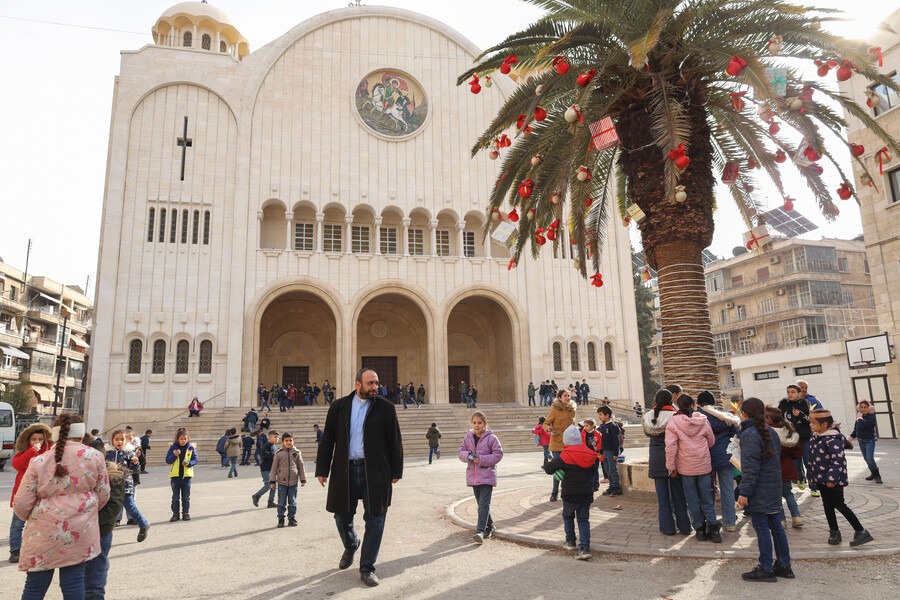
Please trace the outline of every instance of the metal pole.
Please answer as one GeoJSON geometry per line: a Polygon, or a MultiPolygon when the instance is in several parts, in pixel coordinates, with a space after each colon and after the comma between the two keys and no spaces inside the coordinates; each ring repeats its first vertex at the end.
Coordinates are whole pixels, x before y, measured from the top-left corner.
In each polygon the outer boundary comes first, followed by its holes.
{"type": "Polygon", "coordinates": [[[64,367],[60,366],[65,364],[64,348],[66,327],[69,315],[69,311],[65,307],[61,305],[61,312],[64,311],[63,317],[64,315],[63,328],[60,337],[60,346],[56,366],[57,371],[56,376],[56,387],[53,408],[53,416],[57,416],[58,407],[61,405],[61,397],[62,389],[60,383],[61,374],[64,367]]]}

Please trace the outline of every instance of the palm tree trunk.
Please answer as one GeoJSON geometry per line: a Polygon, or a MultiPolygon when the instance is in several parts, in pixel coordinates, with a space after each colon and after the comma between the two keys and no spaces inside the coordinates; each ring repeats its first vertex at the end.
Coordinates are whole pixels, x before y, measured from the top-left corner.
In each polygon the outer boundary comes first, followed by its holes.
{"type": "Polygon", "coordinates": [[[686,393],[694,397],[701,391],[708,390],[718,397],[720,389],[708,306],[704,271],[701,254],[704,247],[703,242],[681,239],[655,245],[660,295],[660,322],[663,338],[662,342],[663,366],[666,382],[680,384],[686,393]]]}

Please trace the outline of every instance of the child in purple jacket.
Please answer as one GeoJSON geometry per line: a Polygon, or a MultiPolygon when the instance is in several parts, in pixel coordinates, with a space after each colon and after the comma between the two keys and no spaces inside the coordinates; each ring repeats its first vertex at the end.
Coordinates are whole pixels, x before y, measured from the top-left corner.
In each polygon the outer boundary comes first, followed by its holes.
{"type": "Polygon", "coordinates": [[[471,417],[472,429],[466,434],[459,448],[459,459],[467,464],[466,477],[467,486],[472,487],[478,506],[478,519],[474,541],[480,545],[485,538],[491,538],[495,530],[490,513],[490,504],[493,487],[497,484],[496,465],[503,458],[503,451],[499,440],[487,426],[486,416],[481,412],[476,410],[471,417]]]}

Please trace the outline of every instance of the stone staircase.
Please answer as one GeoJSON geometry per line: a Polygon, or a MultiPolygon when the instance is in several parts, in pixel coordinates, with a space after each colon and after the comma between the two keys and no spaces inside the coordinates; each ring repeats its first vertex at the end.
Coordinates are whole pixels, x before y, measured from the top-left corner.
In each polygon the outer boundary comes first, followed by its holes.
{"type": "MultiPolygon", "coordinates": [[[[248,409],[244,407],[220,408],[208,407],[200,417],[190,418],[185,414],[165,421],[155,422],[131,422],[135,431],[139,436],[147,429],[152,429],[151,450],[148,454],[148,464],[158,466],[164,462],[165,452],[171,443],[178,428],[186,428],[204,463],[212,463],[219,459],[214,449],[218,440],[231,426],[240,430],[241,420],[248,409]]],[[[428,444],[425,434],[433,421],[442,432],[442,450],[446,456],[454,455],[464,435],[468,430],[472,410],[460,405],[442,404],[407,408],[397,407],[406,458],[428,458],[428,444]]],[[[500,439],[505,452],[539,452],[531,431],[540,416],[546,416],[548,409],[544,407],[524,407],[483,403],[479,408],[486,414],[490,427],[500,439]]],[[[295,443],[306,461],[314,460],[316,452],[313,424],[324,426],[328,406],[304,407],[282,413],[277,411],[268,413],[273,428],[281,432],[290,431],[294,436],[295,443]]],[[[646,446],[648,441],[638,425],[626,424],[626,448],[646,446]]],[[[596,405],[578,407],[579,420],[596,416],[596,405]]],[[[108,439],[108,431],[103,438],[108,439]]]]}

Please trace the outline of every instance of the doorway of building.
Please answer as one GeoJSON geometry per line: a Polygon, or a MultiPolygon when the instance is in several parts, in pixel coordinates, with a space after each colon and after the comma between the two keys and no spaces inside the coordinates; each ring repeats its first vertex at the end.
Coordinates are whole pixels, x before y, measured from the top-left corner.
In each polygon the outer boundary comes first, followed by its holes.
{"type": "Polygon", "coordinates": [[[877,433],[879,438],[897,438],[897,433],[895,428],[893,410],[886,375],[876,375],[852,378],[855,400],[856,404],[863,399],[867,399],[875,406],[876,414],[877,433]]]}
{"type": "Polygon", "coordinates": [[[375,370],[379,378],[379,382],[387,388],[390,394],[395,389],[398,382],[398,360],[396,356],[363,356],[361,361],[362,367],[375,370]]]}
{"type": "Polygon", "coordinates": [[[286,388],[290,383],[296,388],[306,384],[309,380],[309,366],[286,366],[282,368],[282,378],[281,385],[286,388]]]}
{"type": "Polygon", "coordinates": [[[470,370],[469,366],[448,366],[449,396],[449,403],[462,403],[461,394],[465,390],[461,390],[461,382],[465,382],[467,385],[471,385],[470,374],[470,370]]]}

